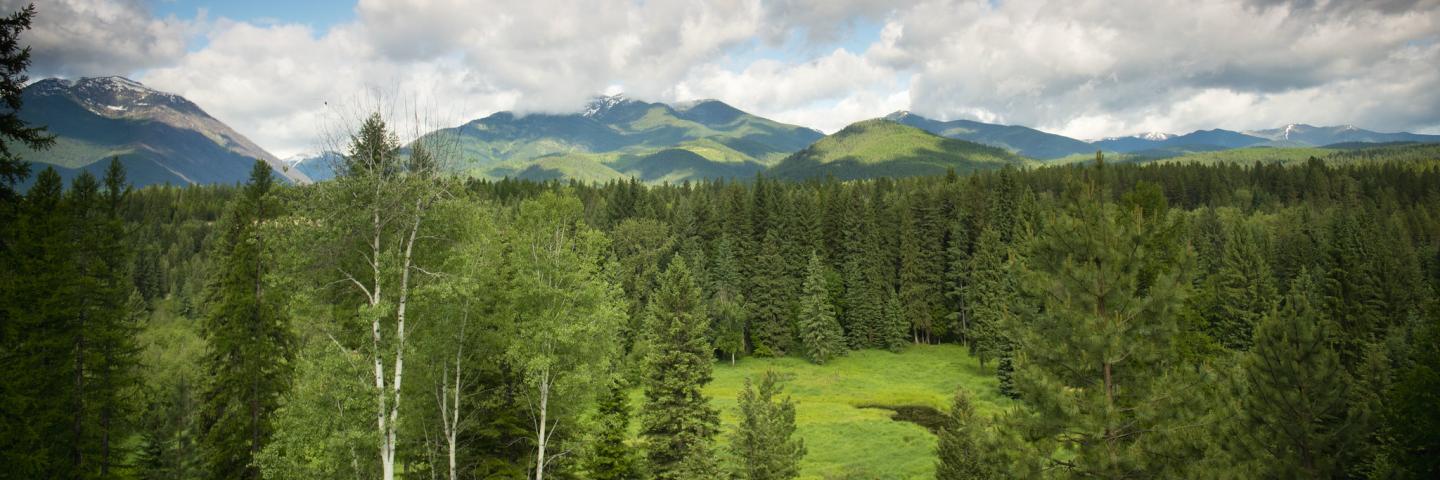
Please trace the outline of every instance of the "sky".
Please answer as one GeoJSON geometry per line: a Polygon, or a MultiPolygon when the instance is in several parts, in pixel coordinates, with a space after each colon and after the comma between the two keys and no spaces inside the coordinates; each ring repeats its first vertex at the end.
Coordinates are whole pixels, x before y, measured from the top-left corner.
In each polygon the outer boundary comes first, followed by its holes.
{"type": "MultiPolygon", "coordinates": [[[[646,101],[675,102],[713,98],[768,118],[833,132],[852,122],[906,110],[939,120],[964,119],[1023,125],[1082,139],[1150,132],[1184,133],[1199,129],[1263,129],[1291,124],[1354,125],[1375,130],[1440,133],[1440,0],[1081,0],[1059,1],[1023,0],[248,0],[41,0],[32,30],[21,37],[33,50],[31,78],[123,75],[162,91],[181,94],[281,158],[316,151],[335,110],[383,98],[402,99],[453,126],[499,111],[555,113],[579,111],[593,95],[619,92],[646,101]]],[[[18,0],[0,0],[7,12],[22,5],[18,0]]]]}

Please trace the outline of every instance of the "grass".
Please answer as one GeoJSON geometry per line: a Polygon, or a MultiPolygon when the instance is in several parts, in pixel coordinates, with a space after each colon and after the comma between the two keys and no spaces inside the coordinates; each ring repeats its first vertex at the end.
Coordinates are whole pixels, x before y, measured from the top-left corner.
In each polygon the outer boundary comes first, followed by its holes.
{"type": "Polygon", "coordinates": [[[736,398],[746,378],[757,378],[769,369],[785,378],[785,391],[796,403],[798,433],[809,451],[801,466],[801,479],[906,479],[933,478],[936,436],[918,424],[892,420],[893,410],[862,406],[918,406],[947,411],[956,387],[971,391],[979,411],[989,415],[1009,405],[1010,401],[998,394],[993,362],[982,371],[977,362],[959,345],[914,346],[899,354],[873,350],[853,352],[826,365],[814,365],[800,358],[742,359],[735,365],[717,363],[713,381],[705,390],[720,410],[726,436],[735,424],[736,398]]]}

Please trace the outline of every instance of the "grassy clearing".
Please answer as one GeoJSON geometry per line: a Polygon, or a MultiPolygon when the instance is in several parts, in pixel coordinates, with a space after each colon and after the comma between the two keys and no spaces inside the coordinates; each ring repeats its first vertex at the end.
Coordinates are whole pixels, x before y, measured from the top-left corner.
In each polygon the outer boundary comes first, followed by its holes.
{"type": "Polygon", "coordinates": [[[992,362],[983,371],[961,346],[941,345],[937,346],[914,346],[899,354],[870,350],[854,352],[827,365],[815,365],[798,358],[763,359],[745,358],[733,366],[725,362],[715,365],[715,379],[705,391],[720,409],[727,433],[734,426],[736,397],[746,377],[756,378],[770,369],[786,377],[786,391],[797,403],[797,425],[809,452],[802,465],[802,479],[904,479],[933,478],[936,436],[917,424],[891,420],[892,411],[878,408],[858,408],[865,405],[918,406],[947,410],[955,388],[966,388],[974,395],[979,411],[989,414],[1009,405],[1009,400],[997,394],[992,362]]]}

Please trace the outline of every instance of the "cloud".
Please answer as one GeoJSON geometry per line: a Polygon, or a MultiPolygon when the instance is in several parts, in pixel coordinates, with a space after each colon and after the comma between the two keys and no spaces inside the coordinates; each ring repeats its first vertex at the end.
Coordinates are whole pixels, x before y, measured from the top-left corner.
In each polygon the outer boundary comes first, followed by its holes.
{"type": "MultiPolygon", "coordinates": [[[[170,18],[154,18],[141,0],[119,0],[104,2],[80,0],[50,0],[36,3],[37,11],[30,30],[21,35],[21,41],[32,48],[32,63],[28,73],[34,78],[57,76],[67,77],[116,75],[168,64],[178,59],[185,51],[187,39],[195,27],[192,23],[170,18]]],[[[6,14],[17,11],[32,2],[25,0],[0,0],[0,10],[6,14]]]]}
{"type": "Polygon", "coordinates": [[[1003,122],[1032,125],[1083,138],[1152,129],[1181,131],[1203,128],[1258,128],[1296,121],[1296,117],[1338,120],[1342,115],[1378,128],[1409,128],[1440,123],[1440,108],[1424,99],[1432,97],[1415,82],[1432,76],[1440,17],[1435,2],[1415,1],[1403,9],[1387,4],[1358,9],[1347,2],[1280,2],[1261,4],[1233,1],[1104,1],[1049,2],[1013,0],[1000,3],[932,1],[903,12],[891,21],[881,47],[892,64],[915,72],[910,95],[919,113],[942,117],[963,117],[967,111],[993,112],[1003,122]],[[1387,118],[1387,112],[1418,111],[1387,118]]]}
{"type": "Polygon", "coordinates": [[[1352,124],[1383,130],[1440,130],[1440,0],[1341,1],[1337,0],[1079,0],[1063,2],[1036,0],[712,0],[696,2],[597,0],[580,8],[564,0],[358,0],[353,21],[318,30],[281,21],[258,24],[219,19],[153,18],[139,0],[96,1],[56,0],[45,5],[29,40],[36,48],[35,76],[131,73],[149,85],[184,95],[278,155],[313,149],[338,104],[373,103],[378,90],[391,100],[444,106],[439,114],[457,124],[499,110],[562,112],[578,110],[592,94],[622,90],[631,97],[661,102],[713,97],[773,119],[834,131],[849,123],[903,109],[942,119],[964,118],[1027,125],[1084,139],[1150,130],[1184,132],[1201,128],[1268,128],[1287,123],[1352,124]],[[198,39],[199,48],[186,52],[186,41],[198,39]]]}

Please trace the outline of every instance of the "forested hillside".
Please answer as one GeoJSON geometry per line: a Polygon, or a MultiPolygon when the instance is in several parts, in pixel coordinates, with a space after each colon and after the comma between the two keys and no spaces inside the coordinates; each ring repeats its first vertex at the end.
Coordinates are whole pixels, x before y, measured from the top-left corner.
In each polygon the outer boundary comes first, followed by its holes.
{"type": "Polygon", "coordinates": [[[14,368],[4,377],[0,453],[15,478],[439,478],[712,478],[729,471],[743,478],[826,478],[843,474],[888,478],[886,471],[846,470],[803,458],[846,461],[816,448],[881,449],[866,436],[826,437],[822,417],[865,405],[807,411],[817,384],[786,394],[786,376],[748,375],[744,387],[707,388],[785,356],[848,379],[861,365],[844,357],[875,358],[926,344],[961,345],[980,370],[949,370],[945,363],[887,364],[961,386],[934,424],[934,473],[941,478],[1035,477],[1300,478],[1429,478],[1437,474],[1435,392],[1440,391],[1440,162],[1400,148],[1351,162],[1106,165],[1099,160],[1068,166],[875,180],[790,182],[759,176],[747,181],[648,186],[631,179],[596,184],[456,179],[440,175],[430,153],[403,155],[377,116],[355,134],[341,178],[311,186],[286,186],[258,163],[247,186],[128,189],[118,162],[99,180],[83,173],[67,185],[49,168],[3,214],[3,354],[14,368]],[[733,403],[704,393],[741,391],[733,403]],[[974,371],[997,377],[992,383],[966,380],[974,371]]]}

